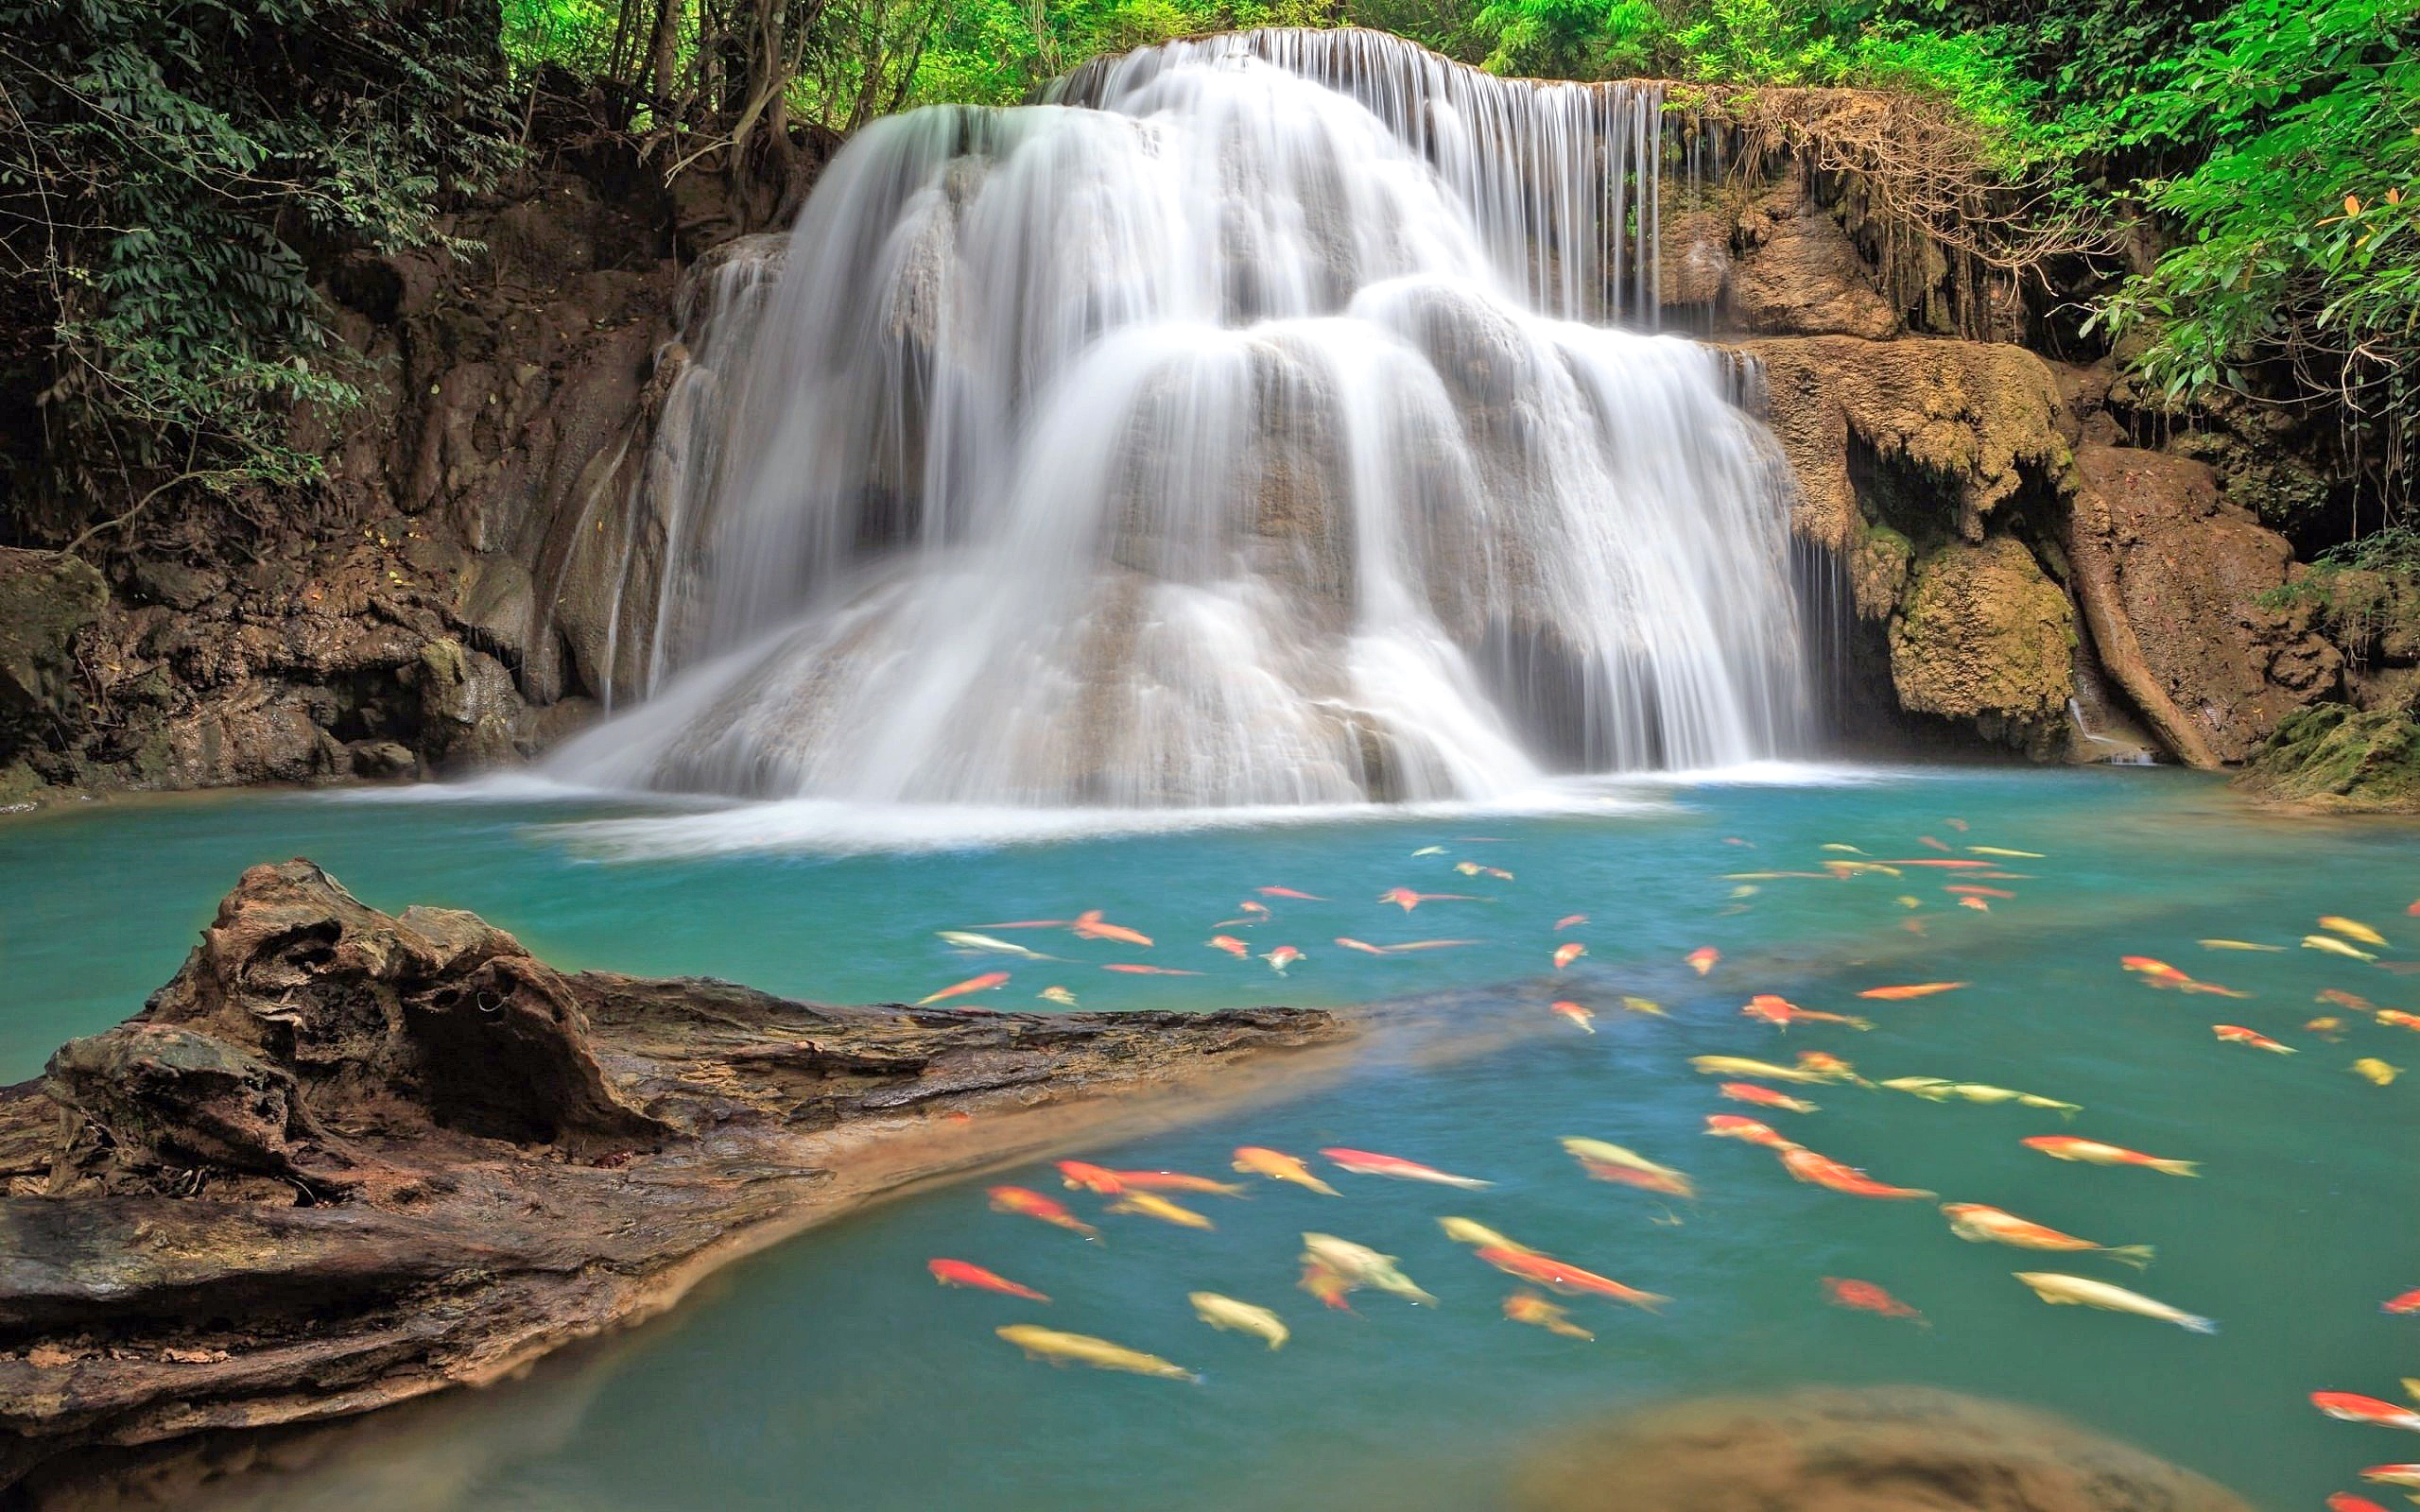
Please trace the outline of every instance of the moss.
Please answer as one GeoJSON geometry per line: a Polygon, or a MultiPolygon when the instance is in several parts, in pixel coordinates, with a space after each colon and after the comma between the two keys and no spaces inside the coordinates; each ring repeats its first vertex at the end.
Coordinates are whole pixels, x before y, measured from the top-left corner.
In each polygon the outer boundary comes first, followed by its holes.
{"type": "Polygon", "coordinates": [[[2420,814],[2420,728],[2407,708],[2361,712],[2343,704],[2324,704],[2297,711],[2284,719],[2238,781],[2243,787],[2262,795],[2332,810],[2420,814]]]}
{"type": "Polygon", "coordinates": [[[2023,541],[1997,535],[1978,545],[1947,543],[1918,559],[1890,631],[1892,676],[1903,709],[1973,722],[1986,736],[2040,757],[2048,754],[2066,728],[2076,632],[2069,600],[2048,579],[2023,541]]]}

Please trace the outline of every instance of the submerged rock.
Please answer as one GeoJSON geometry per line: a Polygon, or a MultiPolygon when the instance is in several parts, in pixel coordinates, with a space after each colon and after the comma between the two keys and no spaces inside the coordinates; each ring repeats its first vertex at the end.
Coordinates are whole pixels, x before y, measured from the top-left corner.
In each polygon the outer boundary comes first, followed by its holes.
{"type": "Polygon", "coordinates": [[[1136,1093],[1233,1090],[1244,1059],[1342,1040],[1346,1025],[1318,1010],[1048,1015],[808,1006],[720,982],[559,973],[473,914],[418,907],[393,917],[365,906],[307,861],[248,871],[177,976],[130,1022],[59,1050],[43,1081],[0,1091],[0,1486],[38,1503],[58,1488],[134,1476],[193,1435],[337,1418],[456,1385],[491,1383],[562,1345],[663,1311],[718,1265],[906,1182],[1028,1157],[1134,1114],[1136,1093]]]}
{"type": "Polygon", "coordinates": [[[2251,1512],[2247,1503],[2208,1481],[2139,1451],[2032,1410],[1930,1387],[1813,1388],[1772,1397],[1712,1399],[1656,1409],[1550,1442],[1520,1479],[1512,1503],[1523,1512],[1706,1512],[1718,1508],[1754,1508],[1768,1512],[2251,1512]]]}

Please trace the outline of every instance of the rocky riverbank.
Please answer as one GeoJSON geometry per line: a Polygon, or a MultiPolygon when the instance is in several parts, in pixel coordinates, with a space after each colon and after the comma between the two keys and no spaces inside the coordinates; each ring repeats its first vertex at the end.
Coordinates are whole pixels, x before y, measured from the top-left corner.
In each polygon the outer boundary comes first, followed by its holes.
{"type": "Polygon", "coordinates": [[[455,1386],[491,1383],[560,1347],[663,1312],[710,1271],[814,1223],[907,1186],[1168,1116],[1174,1092],[1192,1109],[1317,1069],[1352,1028],[1316,1010],[1049,1015],[807,1005],[717,981],[558,972],[472,914],[421,907],[391,917],[363,905],[318,868],[301,861],[248,871],[178,975],[125,1024],[60,1048],[43,1078],[0,1094],[0,1486],[31,1503],[104,1479],[126,1486],[227,1434],[347,1417],[455,1386]]]}

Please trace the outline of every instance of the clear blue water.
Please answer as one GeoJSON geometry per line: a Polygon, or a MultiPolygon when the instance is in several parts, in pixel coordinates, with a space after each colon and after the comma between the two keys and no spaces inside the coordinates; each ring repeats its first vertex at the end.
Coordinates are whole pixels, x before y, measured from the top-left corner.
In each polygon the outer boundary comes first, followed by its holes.
{"type": "MultiPolygon", "coordinates": [[[[2206,1473],[2265,1508],[2309,1507],[2369,1463],[2417,1456],[2420,1438],[2323,1419],[2304,1400],[2315,1388],[2396,1397],[2420,1319],[2381,1316],[2378,1301],[2420,1283],[2414,1228],[2420,1073],[2380,1089],[2347,1070],[2358,1056],[2420,1068],[2420,1038],[2311,1001],[2325,987],[2420,1010],[2420,978],[2310,951],[2221,954],[2194,941],[2221,936],[2291,946],[2329,913],[2383,930],[2390,961],[2420,956],[2420,833],[2406,824],[2274,817],[2186,773],[1965,770],[1826,782],[1631,788],[1619,803],[1531,816],[1426,814],[908,850],[850,849],[797,810],[671,811],[590,801],[386,801],[294,796],[112,804],[0,823],[0,1071],[30,1076],[59,1040],[115,1022],[165,977],[242,865],[308,854],[376,906],[424,902],[473,908],[562,966],[717,975],[826,1002],[910,999],[1001,963],[1014,973],[993,1007],[1064,984],[1090,1008],[1369,1001],[1457,986],[1457,1013],[1550,1030],[1446,1065],[1373,1064],[1318,1090],[1083,1158],[1223,1175],[1234,1145],[1357,1145],[1493,1179],[1479,1194],[1327,1172],[1341,1198],[1257,1183],[1249,1201],[1202,1200],[1214,1233],[1107,1215],[1101,1244],[986,1210],[977,1182],[896,1200],[801,1238],[726,1273],[674,1316],[460,1404],[406,1416],[308,1476],[249,1489],[302,1505],[573,1508],[1483,1507],[1538,1435],[1570,1419],[1677,1396],[1828,1383],[1925,1382],[2047,1407],[2206,1473]],[[2002,1084],[2085,1105],[2079,1118],[1842,1088],[1801,1090],[1822,1111],[1759,1115],[1838,1160],[2105,1242],[2158,1245],[2151,1271],[1957,1241],[1931,1204],[1866,1202],[1789,1181],[1766,1152],[1700,1133],[1706,1112],[1744,1112],[1685,1064],[1702,1053],[1785,1058],[1804,1047],[1847,1056],[1870,1077],[1927,1074],[2002,1084]],[[1501,1319],[1507,1282],[1437,1230],[1438,1214],[1465,1213],[1559,1257],[1675,1298],[1659,1315],[1575,1299],[1597,1343],[1569,1342],[1501,1319]],[[1816,868],[1825,841],[1922,858],[1918,835],[2046,852],[1987,914],[1951,906],[1944,873],[1742,885],[1725,872],[1816,868]],[[1292,1286],[1302,1229],[1327,1230],[1397,1255],[1438,1308],[1361,1293],[1354,1316],[1328,1313],[1292,1286]],[[1071,958],[1047,967],[960,957],[931,932],[1091,908],[1158,939],[1148,953],[1035,932],[1009,936],[1071,958]],[[992,1332],[1020,1320],[1105,1336],[1202,1371],[1198,1386],[1028,1363],[992,1332]],[[2105,1278],[2220,1321],[2214,1338],[2113,1313],[2043,1306],[2011,1277],[2036,1268],[2105,1278]],[[1690,1173],[1701,1195],[1684,1204],[1582,1178],[1556,1140],[1603,1138],[1690,1173]],[[1201,944],[1254,887],[1322,893],[1238,936],[1309,953],[1286,981],[1201,944]],[[2016,1141],[2064,1131],[2204,1163],[2201,1180],[2051,1161],[2016,1141]],[[1282,1352],[1194,1321],[1184,1293],[1206,1287],[1275,1308],[1295,1331],[1282,1352]],[[1048,1308],[931,1284],[927,1257],[971,1259],[1053,1295],[1048,1308]],[[1819,1276],[1872,1280],[1928,1314],[1931,1331],[1825,1305],[1819,1276]],[[2242,1001],[2151,990],[2118,966],[2144,954],[2255,995],[2242,1001]],[[1877,1023],[1774,1030],[1737,1013],[1759,990],[1877,1023]],[[1336,949],[1331,937],[1478,936],[1484,946],[1380,960],[1336,949]],[[1866,986],[1969,980],[1968,989],[1906,1004],[1859,1004],[1866,986]],[[2210,1024],[2238,1022],[2300,1048],[2286,1057],[2216,1042],[2210,1024]],[[1375,897],[1392,885],[1485,896],[1404,914],[1375,897]],[[1114,958],[1199,969],[1201,978],[1126,978],[1097,969],[1114,958]],[[1599,1010],[1593,1038],[1547,1015],[1555,996],[1599,1010]],[[1584,939],[1591,954],[1559,978],[1546,960],[1557,937],[1584,939]],[[2340,1045],[2300,1028],[2317,1012],[2351,1020],[2340,1045]],[[1514,871],[1510,884],[1453,874],[1461,857],[1514,871]],[[1679,963],[1702,944],[1726,957],[1703,981],[1679,963]],[[1622,991],[1656,997],[1668,1019],[1623,1013],[1622,991]]],[[[1039,1165],[1004,1176],[1096,1211],[1039,1165]]]]}

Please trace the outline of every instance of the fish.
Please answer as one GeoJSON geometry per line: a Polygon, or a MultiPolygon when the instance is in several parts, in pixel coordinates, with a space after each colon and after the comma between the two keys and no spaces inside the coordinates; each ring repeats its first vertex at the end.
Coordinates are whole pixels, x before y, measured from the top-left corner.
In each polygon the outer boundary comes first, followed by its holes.
{"type": "Polygon", "coordinates": [[[1879,987],[1859,991],[1856,995],[1861,999],[1886,1001],[1906,1001],[1966,988],[1972,984],[1964,982],[1928,982],[1916,984],[1879,987]]]}
{"type": "Polygon", "coordinates": [[[1594,1015],[1590,1010],[1574,1002],[1559,1000],[1549,1004],[1550,1011],[1566,1018],[1589,1034],[1596,1034],[1593,1024],[1594,1015]]]}
{"type": "Polygon", "coordinates": [[[2109,1166],[2127,1165],[2143,1167],[2180,1177],[2198,1177],[2197,1161],[2157,1158],[2114,1145],[2072,1136],[2046,1135],[2023,1138],[2019,1143],[2059,1160],[2109,1166]]]}
{"type": "Polygon", "coordinates": [[[2108,1282],[2059,1273],[2012,1273],[2043,1300],[2053,1305],[2077,1305],[2130,1314],[2174,1324],[2194,1332],[2208,1334],[2218,1332],[2218,1325],[2208,1318],[2186,1313],[2177,1308],[2108,1282]]]}
{"type": "Polygon", "coordinates": [[[1329,1196],[1340,1195],[1337,1190],[1310,1173],[1306,1165],[1297,1158],[1266,1147],[1245,1146],[1234,1150],[1234,1169],[1239,1172],[1262,1176],[1270,1179],[1292,1183],[1329,1196]]]}
{"type": "Polygon", "coordinates": [[[1619,999],[1620,1005],[1628,1011],[1654,1016],[1668,1016],[1665,1009],[1657,1003],[1640,996],[1625,995],[1619,999]]]}
{"type": "Polygon", "coordinates": [[[1491,1246],[1476,1250],[1475,1257],[1507,1274],[1567,1296],[1600,1296],[1654,1312],[1670,1297],[1636,1289],[1534,1251],[1504,1249],[1491,1246]]]}
{"type": "Polygon", "coordinates": [[[1412,911],[1422,902],[1440,901],[1482,901],[1471,895],[1443,894],[1424,894],[1406,887],[1394,887],[1379,895],[1378,901],[1395,903],[1407,912],[1412,911]]]}
{"type": "Polygon", "coordinates": [[[2201,938],[2195,943],[2208,949],[2242,952],[2283,953],[2287,947],[2226,938],[2201,938]]]}
{"type": "Polygon", "coordinates": [[[1966,833],[1970,827],[1967,821],[1962,818],[1950,817],[1945,821],[1947,826],[1960,833],[1966,833]]]}
{"type": "Polygon", "coordinates": [[[2420,1289],[2415,1289],[2402,1294],[2380,1304],[2380,1311],[2385,1314],[2402,1315],[2420,1314],[2420,1289]]]}
{"type": "Polygon", "coordinates": [[[1723,836],[1721,842],[1725,844],[1744,848],[1754,849],[1754,843],[1738,836],[1723,836]]]}
{"type": "Polygon", "coordinates": [[[1105,922],[1100,910],[1087,910],[1077,917],[1070,927],[1079,937],[1090,940],[1111,940],[1149,948],[1154,943],[1150,937],[1129,928],[1105,922]]]}
{"type": "Polygon", "coordinates": [[[1962,897],[1957,901],[1960,906],[1978,911],[1990,912],[1990,903],[1979,897],[1962,897]]]}
{"type": "Polygon", "coordinates": [[[2013,900],[2018,896],[2014,891],[1972,885],[1950,884],[1944,886],[1944,890],[1950,893],[2005,900],[2013,900]]]}
{"type": "Polygon", "coordinates": [[[1284,975],[1291,964],[1305,958],[1301,951],[1289,945],[1281,945],[1263,954],[1260,958],[1267,962],[1277,974],[1284,975]]]}
{"type": "Polygon", "coordinates": [[[1011,973],[1003,970],[977,975],[948,987],[917,1001],[916,1005],[926,1005],[955,997],[977,992],[994,990],[1010,980],[1011,973]]]}
{"type": "Polygon", "coordinates": [[[1242,1185],[1183,1173],[1161,1170],[1118,1170],[1111,1173],[1126,1191],[1171,1191],[1236,1197],[1246,1196],[1246,1189],[1242,1185]]]}
{"type": "Polygon", "coordinates": [[[1478,876],[1484,869],[1479,863],[1464,860],[1455,863],[1453,869],[1460,874],[1467,876],[1478,876]]]}
{"type": "Polygon", "coordinates": [[[2188,974],[2157,958],[2138,955],[2122,955],[2120,959],[2121,970],[2163,981],[2177,982],[2190,980],[2188,974]]]}
{"type": "Polygon", "coordinates": [[[1692,967],[1701,977],[1706,976],[1720,958],[1720,951],[1711,947],[1702,947],[1690,952],[1684,959],[1692,967]]]}
{"type": "Polygon", "coordinates": [[[2314,1033],[2332,1042],[2340,1041],[2344,1025],[2342,1020],[2332,1016],[2320,1016],[2308,1021],[2302,1027],[2306,1032],[2314,1033]]]}
{"type": "Polygon", "coordinates": [[[1051,1300],[1046,1294],[1009,1280],[986,1268],[955,1259],[935,1258],[927,1262],[927,1269],[939,1284],[953,1287],[971,1287],[1046,1304],[1051,1300]]]}
{"type": "Polygon", "coordinates": [[[1801,1067],[1785,1067],[1749,1058],[1724,1056],[1701,1056],[1691,1058],[1690,1065],[1701,1074],[1727,1075],[1806,1084],[1832,1081],[1841,1078],[1801,1067]]]}
{"type": "Polygon", "coordinates": [[[1558,1335],[1593,1343],[1594,1333],[1570,1320],[1566,1310],[1531,1292],[1516,1290],[1506,1297],[1502,1305],[1503,1315],[1509,1320],[1539,1327],[1558,1335]]]}
{"type": "Polygon", "coordinates": [[[2228,1024],[2213,1024],[2212,1028],[2218,1040],[2223,1042],[2243,1044],[2250,1047],[2273,1053],[2290,1055],[2295,1053],[2295,1049],[2243,1026],[2228,1024]]]}
{"type": "Polygon", "coordinates": [[[1040,999],[1063,1005],[1073,1006],[1078,1005],[1078,999],[1076,994],[1063,986],[1054,986],[1047,987],[1036,995],[1040,999]]]}
{"type": "Polygon", "coordinates": [[[1927,1190],[1897,1187],[1876,1181],[1861,1171],[1799,1145],[1778,1151],[1785,1169],[1796,1179],[1851,1195],[1884,1200],[1930,1198],[1939,1194],[1927,1190]]]}
{"type": "Polygon", "coordinates": [[[1957,859],[1927,858],[1890,858],[1882,864],[1894,866],[1959,869],[1989,869],[1994,866],[1991,862],[1961,858],[1957,859]]]}
{"type": "Polygon", "coordinates": [[[1186,1296],[1201,1321],[1218,1330],[1249,1333],[1266,1340],[1270,1350],[1279,1349],[1290,1336],[1289,1331],[1274,1311],[1208,1291],[1194,1291],[1186,1296]]]}
{"type": "Polygon", "coordinates": [[[1100,970],[1127,974],[1194,977],[1203,975],[1201,971],[1146,964],[1129,963],[1103,963],[1100,970]]]}
{"type": "Polygon", "coordinates": [[[2377,1465],[2360,1471],[2361,1478],[2374,1484],[2393,1485],[2413,1489],[2420,1489],[2420,1463],[2377,1465]]]}
{"type": "Polygon", "coordinates": [[[2358,1394],[2324,1391],[2311,1393],[2309,1400],[2323,1414],[2342,1420],[2420,1432],[2420,1413],[2399,1404],[2358,1394]]]}
{"type": "Polygon", "coordinates": [[[1061,1203],[1025,1188],[1010,1185],[986,1188],[989,1206],[995,1211],[1029,1217],[1080,1234],[1089,1239],[1097,1237],[1098,1230],[1077,1217],[1061,1203]]]}
{"type": "Polygon", "coordinates": [[[1435,1304],[1437,1299],[1412,1282],[1396,1265],[1394,1257],[1332,1235],[1306,1231],[1301,1235],[1305,1247],[1304,1262],[1320,1263],[1340,1276],[1354,1288],[1366,1287],[1401,1297],[1415,1303],[1435,1304]]]}
{"type": "Polygon", "coordinates": [[[1219,934],[1204,942],[1207,946],[1220,950],[1238,959],[1248,958],[1250,953],[1249,946],[1243,941],[1226,934],[1219,934]]]}
{"type": "Polygon", "coordinates": [[[1681,1197],[1694,1197],[1694,1186],[1685,1174],[1649,1160],[1629,1149],[1601,1141],[1583,1138],[1563,1138],[1560,1143],[1591,1177],[1681,1197]]]}
{"type": "Polygon", "coordinates": [[[2337,1491],[2329,1494],[2323,1503],[2327,1512],[2388,1512],[2388,1510],[2373,1500],[2348,1492],[2337,1491]]]}
{"type": "Polygon", "coordinates": [[[1704,1133],[1711,1137],[1732,1138],[1777,1151],[1798,1147],[1796,1143],[1759,1121],[1737,1115],[1724,1114],[1708,1114],[1705,1119],[1704,1133]]]}
{"type": "Polygon", "coordinates": [[[1455,1175],[1417,1162],[1392,1156],[1343,1147],[1326,1147],[1320,1151],[1321,1155],[1340,1168],[1351,1173],[1433,1183],[1471,1190],[1483,1189],[1493,1185],[1491,1181],[1455,1175]]]}
{"type": "Polygon", "coordinates": [[[2003,848],[1969,845],[1965,849],[1973,854],[2010,859],[2047,859],[2046,853],[2042,853],[2003,848]]]}
{"type": "Polygon", "coordinates": [[[2382,1026],[2400,1027],[2410,1030],[2420,1031],[2420,1015],[2394,1009],[2377,1009],[2374,1016],[2376,1022],[2382,1026]]]}
{"type": "Polygon", "coordinates": [[[1846,1308],[1871,1312],[1885,1317],[1911,1319],[1928,1326],[1921,1312],[1898,1299],[1879,1285],[1863,1280],[1827,1276],[1819,1279],[1827,1299],[1835,1305],[1846,1308]]]}
{"type": "Polygon", "coordinates": [[[1807,1022],[1839,1023],[1858,1030],[1870,1030],[1873,1026],[1871,1020],[1801,1008],[1784,999],[1769,994],[1759,994],[1740,1009],[1741,1014],[1785,1028],[1794,1022],[1807,1022]]]}
{"type": "Polygon", "coordinates": [[[1723,1097],[1755,1106],[1803,1113],[1811,1113],[1818,1110],[1818,1106],[1767,1088],[1745,1082],[1725,1082],[1717,1089],[1723,1097]]]}
{"type": "Polygon", "coordinates": [[[1566,928],[1573,927],[1589,922],[1589,916],[1583,913],[1565,916],[1556,921],[1552,927],[1554,932],[1559,932],[1566,928]]]}
{"type": "Polygon", "coordinates": [[[2360,995],[2332,988],[2321,989],[2314,997],[2314,1002],[2325,1002],[2361,1013],[2374,1014],[2379,1010],[2376,1005],[2360,995]]]}
{"type": "Polygon", "coordinates": [[[1531,1252],[1530,1247],[1513,1241],[1495,1230],[1473,1220],[1456,1216],[1444,1216],[1437,1220],[1448,1240],[1479,1247],[1498,1247],[1513,1251],[1531,1252]]]}
{"type": "Polygon", "coordinates": [[[1918,842],[1929,848],[1946,852],[1953,849],[1933,836],[1927,834],[1918,836],[1918,842]]]}
{"type": "Polygon", "coordinates": [[[1743,884],[1730,890],[1728,897],[1735,900],[1739,900],[1756,896],[1761,889],[1753,885],[1743,884]]]}
{"type": "Polygon", "coordinates": [[[1414,858],[1445,853],[1446,847],[1440,845],[1431,845],[1415,850],[1411,854],[1414,858]]]}
{"type": "Polygon", "coordinates": [[[1065,1188],[1110,1195],[1119,1194],[1127,1190],[1127,1185],[1118,1173],[1098,1165],[1075,1160],[1061,1160],[1054,1163],[1065,1188]]]}
{"type": "Polygon", "coordinates": [[[1105,1210],[1110,1212],[1147,1216],[1180,1227],[1207,1230],[1216,1227],[1209,1218],[1150,1192],[1128,1192],[1105,1210]]]}
{"type": "Polygon", "coordinates": [[[2316,920],[2322,928],[2332,933],[2366,944],[2383,947],[2389,943],[2385,937],[2372,927],[2359,921],[2340,916],[2322,916],[2316,920]]]}
{"type": "Polygon", "coordinates": [[[1989,1206],[1973,1203],[1946,1203],[1940,1210],[1948,1218],[1951,1230],[1960,1239],[1975,1243],[1996,1243],[2016,1247],[2048,1251],[2100,1253],[2141,1270],[2155,1259],[2155,1248],[2150,1245],[2106,1246],[2081,1239],[1989,1206]]]}
{"type": "Polygon", "coordinates": [[[1326,1307],[1349,1313],[1353,1311],[1347,1297],[1353,1287],[1346,1278],[1332,1268],[1314,1260],[1305,1260],[1297,1283],[1298,1287],[1317,1298],[1326,1307]]]}
{"type": "Polygon", "coordinates": [[[1057,958],[991,936],[964,931],[938,931],[937,936],[945,942],[962,949],[977,950],[1008,954],[1033,961],[1049,961],[1057,958]]]}
{"type": "Polygon", "coordinates": [[[1388,954],[1388,949],[1350,937],[1338,936],[1332,941],[1338,946],[1369,954],[1382,956],[1388,954]]]}
{"type": "Polygon", "coordinates": [[[1839,880],[1845,880],[1852,875],[1883,875],[1901,878],[1905,873],[1898,867],[1881,862],[1829,860],[1821,863],[1827,874],[1839,880]]]}
{"type": "Polygon", "coordinates": [[[1865,853],[1857,846],[1836,842],[1834,843],[1824,843],[1819,847],[1824,850],[1861,855],[1865,853]]]}
{"type": "Polygon", "coordinates": [[[1893,902],[1904,908],[1914,909],[1920,909],[1923,905],[1922,900],[1912,895],[1902,894],[1894,898],[1893,902]]]}
{"type": "Polygon", "coordinates": [[[2377,1086],[2383,1087],[2390,1085],[2401,1073],[2401,1069],[2391,1065],[2376,1057],[2363,1057],[2355,1061],[2350,1069],[2377,1086]]]}
{"type": "Polygon", "coordinates": [[[2374,954],[2360,950],[2332,936],[2313,934],[2305,936],[2300,942],[2303,948],[2328,953],[2365,962],[2376,962],[2378,957],[2374,954]]]}
{"type": "Polygon", "coordinates": [[[1132,1349],[1100,1338],[1028,1325],[1015,1325],[995,1329],[996,1336],[1021,1349],[1029,1358],[1056,1365],[1076,1362],[1100,1369],[1197,1383],[1199,1375],[1158,1356],[1132,1349]]]}
{"type": "Polygon", "coordinates": [[[1255,888],[1256,892],[1261,896],[1301,901],[1328,901],[1322,897],[1284,886],[1270,885],[1255,888]]]}
{"type": "Polygon", "coordinates": [[[1448,938],[1437,938],[1399,943],[1386,948],[1388,954],[1409,953],[1448,948],[1465,947],[1484,943],[1477,939],[1448,938]]]}

